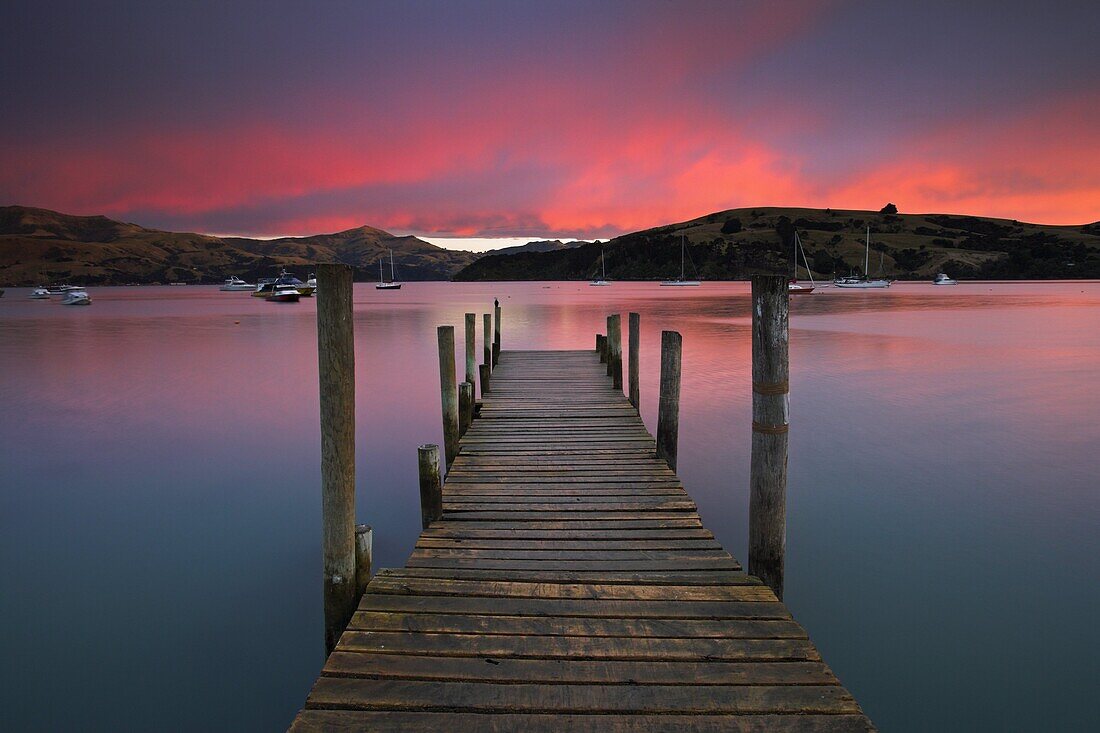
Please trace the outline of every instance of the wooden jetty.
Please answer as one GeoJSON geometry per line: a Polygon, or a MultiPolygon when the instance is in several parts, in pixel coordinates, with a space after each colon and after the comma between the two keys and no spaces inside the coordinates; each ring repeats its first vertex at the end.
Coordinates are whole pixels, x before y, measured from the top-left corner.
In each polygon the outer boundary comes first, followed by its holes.
{"type": "Polygon", "coordinates": [[[500,351],[498,329],[490,356],[496,363],[472,423],[462,437],[442,490],[442,514],[424,530],[404,568],[379,571],[372,579],[291,728],[300,733],[325,730],[416,731],[866,731],[874,728],[770,587],[748,574],[702,525],[695,504],[666,460],[657,456],[655,441],[596,351],[500,351]]]}

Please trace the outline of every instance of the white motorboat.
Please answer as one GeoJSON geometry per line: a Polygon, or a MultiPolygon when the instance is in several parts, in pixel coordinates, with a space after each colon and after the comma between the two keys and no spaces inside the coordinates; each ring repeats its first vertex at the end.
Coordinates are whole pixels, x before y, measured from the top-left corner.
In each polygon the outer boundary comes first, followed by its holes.
{"type": "Polygon", "coordinates": [[[292,284],[281,283],[273,286],[272,290],[265,295],[266,300],[272,302],[299,302],[301,295],[298,288],[292,284]]]}
{"type": "Polygon", "coordinates": [[[610,286],[611,283],[606,279],[605,258],[604,252],[601,248],[601,276],[591,281],[589,286],[610,286]]]}
{"type": "Polygon", "coordinates": [[[28,297],[32,299],[50,299],[50,293],[48,289],[43,287],[39,287],[34,289],[28,297]]]}
{"type": "Polygon", "coordinates": [[[312,288],[316,293],[317,283],[317,279],[315,273],[309,273],[306,283],[307,287],[312,288]]]}
{"type": "Polygon", "coordinates": [[[797,231],[795,231],[794,238],[794,268],[792,277],[788,283],[788,293],[792,295],[797,294],[809,294],[813,292],[816,285],[813,280],[812,273],[809,267],[804,250],[801,244],[797,231]],[[797,278],[798,272],[798,254],[801,252],[807,273],[810,281],[810,285],[804,285],[799,283],[797,278]]]}
{"type": "Polygon", "coordinates": [[[957,280],[951,278],[946,274],[941,272],[936,275],[933,280],[933,284],[938,286],[941,285],[956,285],[958,284],[957,280]]]}
{"type": "Polygon", "coordinates": [[[80,290],[81,288],[71,285],[63,284],[59,285],[49,286],[47,289],[49,294],[63,294],[71,291],[80,290]]]}
{"type": "Polygon", "coordinates": [[[869,268],[869,227],[868,225],[865,253],[865,258],[864,275],[861,277],[844,277],[834,280],[834,286],[839,288],[860,289],[871,289],[888,288],[891,284],[890,280],[882,278],[871,279],[866,274],[869,268]]]}
{"type": "Polygon", "coordinates": [[[248,283],[241,279],[234,276],[232,276],[225,280],[223,285],[218,289],[222,291],[252,291],[256,289],[256,285],[248,283]]]}
{"type": "Polygon", "coordinates": [[[384,281],[383,277],[382,260],[379,260],[380,275],[378,284],[376,285],[376,289],[383,290],[393,290],[400,289],[403,284],[399,282],[396,282],[394,274],[394,264],[392,250],[389,249],[391,269],[391,281],[388,282],[384,281]]]}
{"type": "Polygon", "coordinates": [[[288,285],[296,288],[300,296],[309,297],[313,295],[314,288],[303,282],[283,269],[280,274],[279,278],[275,279],[266,278],[259,280],[257,285],[252,293],[253,297],[266,297],[272,294],[275,290],[277,286],[288,285]]]}
{"type": "Polygon", "coordinates": [[[87,292],[78,289],[74,289],[66,292],[61,302],[64,305],[91,305],[91,300],[87,292]]]}
{"type": "Polygon", "coordinates": [[[683,234],[681,237],[681,273],[679,279],[665,280],[660,283],[661,286],[698,286],[701,284],[699,280],[689,280],[685,279],[685,268],[684,270],[686,242],[683,234]]]}

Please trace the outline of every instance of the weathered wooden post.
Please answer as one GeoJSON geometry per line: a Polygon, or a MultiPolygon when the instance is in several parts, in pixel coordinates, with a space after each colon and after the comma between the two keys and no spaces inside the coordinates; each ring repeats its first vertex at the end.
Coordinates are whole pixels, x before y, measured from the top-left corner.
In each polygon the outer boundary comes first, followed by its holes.
{"type": "Polygon", "coordinates": [[[601,351],[601,341],[603,337],[601,334],[597,333],[595,335],[595,351],[599,354],[601,351]]]}
{"type": "MultiPolygon", "coordinates": [[[[492,366],[492,339],[491,335],[492,327],[492,315],[487,313],[483,315],[483,363],[488,366],[491,374],[492,366]]],[[[482,390],[486,389],[483,383],[482,390]]]]}
{"type": "Polygon", "coordinates": [[[784,583],[786,492],[788,455],[789,404],[789,295],[786,277],[779,275],[752,275],[752,364],[753,416],[751,449],[748,572],[758,577],[782,600],[784,583]]]}
{"type": "Polygon", "coordinates": [[[473,384],[467,381],[459,384],[459,437],[464,436],[472,422],[474,401],[473,384]]]}
{"type": "Polygon", "coordinates": [[[372,530],[369,525],[359,524],[355,526],[355,544],[356,572],[355,595],[358,603],[370,581],[372,565],[372,530]]]}
{"type": "Polygon", "coordinates": [[[631,312],[628,316],[628,346],[629,350],[628,383],[629,401],[640,413],[640,387],[639,383],[640,359],[639,353],[640,345],[640,317],[638,313],[631,312]]]}
{"type": "Polygon", "coordinates": [[[600,363],[607,363],[607,336],[601,334],[597,334],[597,350],[600,356],[600,363]]]}
{"type": "Polygon", "coordinates": [[[475,351],[476,349],[476,314],[472,313],[466,313],[465,318],[465,381],[470,383],[472,387],[476,385],[477,375],[475,351]]]}
{"type": "Polygon", "coordinates": [[[439,446],[434,444],[425,444],[418,447],[418,460],[420,495],[422,515],[422,528],[427,529],[433,521],[439,520],[442,516],[441,473],[440,474],[439,446]]]}
{"type": "Polygon", "coordinates": [[[494,334],[493,357],[492,362],[494,369],[499,361],[499,357],[501,349],[501,319],[502,311],[498,300],[494,298],[494,312],[495,316],[494,329],[494,334]]]}
{"type": "Polygon", "coordinates": [[[666,460],[672,470],[676,470],[678,443],[678,422],[680,393],[682,337],[677,331],[662,331],[662,340],[659,403],[656,448],[657,456],[666,460]]]}
{"type": "Polygon", "coordinates": [[[609,373],[613,380],[614,389],[621,391],[623,387],[621,322],[621,314],[615,314],[608,317],[609,365],[609,373]]]}
{"type": "Polygon", "coordinates": [[[487,395],[490,389],[491,374],[490,372],[491,368],[489,364],[487,363],[479,365],[479,370],[481,393],[483,398],[487,395]]]}
{"type": "Polygon", "coordinates": [[[459,430],[457,385],[455,371],[455,346],[453,326],[438,326],[437,331],[439,360],[444,448],[447,470],[458,453],[459,430]]]}
{"type": "Polygon", "coordinates": [[[326,653],[330,653],[350,620],[356,604],[355,503],[355,409],[354,342],[352,296],[352,269],[349,265],[321,264],[317,269],[319,290],[317,300],[321,445],[323,577],[326,653]]]}
{"type": "Polygon", "coordinates": [[[613,335],[612,316],[608,315],[606,319],[606,329],[605,346],[606,358],[604,362],[606,365],[606,372],[607,376],[611,376],[613,371],[612,342],[613,335]]]}

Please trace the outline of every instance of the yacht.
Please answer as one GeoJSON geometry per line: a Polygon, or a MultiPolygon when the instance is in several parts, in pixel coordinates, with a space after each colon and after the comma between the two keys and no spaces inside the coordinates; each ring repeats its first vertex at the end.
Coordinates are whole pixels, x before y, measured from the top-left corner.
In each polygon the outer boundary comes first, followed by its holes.
{"type": "Polygon", "coordinates": [[[601,249],[601,254],[600,258],[601,262],[601,273],[600,277],[595,279],[590,282],[590,286],[609,286],[611,283],[606,279],[605,256],[603,249],[601,249]]]}
{"type": "Polygon", "coordinates": [[[682,234],[681,239],[681,273],[679,279],[667,280],[660,283],[661,286],[698,286],[701,284],[699,280],[686,280],[684,268],[685,256],[685,249],[686,245],[684,236],[682,234]]]}
{"type": "Polygon", "coordinates": [[[253,297],[266,297],[274,291],[276,287],[282,285],[293,286],[297,291],[300,296],[308,297],[313,295],[314,288],[303,282],[283,269],[280,274],[279,278],[273,280],[268,278],[261,279],[252,294],[253,297]]]}
{"type": "Polygon", "coordinates": [[[401,289],[402,283],[396,281],[394,274],[394,264],[392,252],[390,248],[391,281],[385,282],[383,278],[382,259],[379,260],[379,265],[380,271],[378,284],[376,285],[376,289],[383,290],[392,290],[401,289]]]}
{"type": "Polygon", "coordinates": [[[272,289],[265,295],[265,299],[272,302],[298,302],[301,296],[299,289],[292,284],[286,283],[273,285],[272,289]]]}
{"type": "Polygon", "coordinates": [[[256,286],[234,276],[232,276],[225,280],[223,285],[218,289],[222,291],[248,291],[255,290],[256,286]]]}
{"type": "Polygon", "coordinates": [[[869,268],[869,227],[868,225],[865,253],[864,275],[861,277],[844,277],[834,280],[834,286],[840,288],[867,289],[888,288],[891,284],[891,280],[880,278],[871,279],[866,274],[869,268]]]}
{"type": "Polygon", "coordinates": [[[71,291],[80,290],[81,288],[71,285],[63,284],[59,285],[49,286],[47,289],[50,294],[63,294],[71,291]]]}
{"type": "Polygon", "coordinates": [[[936,275],[933,280],[933,285],[956,285],[958,284],[957,280],[951,278],[946,274],[941,272],[936,275]]]}
{"type": "Polygon", "coordinates": [[[73,289],[66,292],[61,302],[64,305],[90,305],[91,301],[90,296],[85,291],[78,289],[73,289]]]}
{"type": "Polygon", "coordinates": [[[809,294],[813,292],[815,288],[815,284],[813,280],[812,274],[798,235],[797,230],[794,235],[794,269],[793,274],[788,283],[788,293],[792,295],[797,294],[809,294]],[[797,279],[798,271],[798,255],[801,252],[809,280],[809,285],[800,284],[797,279]]]}
{"type": "Polygon", "coordinates": [[[33,290],[29,296],[29,298],[34,299],[50,299],[50,293],[48,289],[43,287],[38,287],[33,290]]]}
{"type": "Polygon", "coordinates": [[[314,292],[316,292],[317,286],[317,279],[315,273],[309,273],[306,283],[307,287],[312,288],[314,292]]]}

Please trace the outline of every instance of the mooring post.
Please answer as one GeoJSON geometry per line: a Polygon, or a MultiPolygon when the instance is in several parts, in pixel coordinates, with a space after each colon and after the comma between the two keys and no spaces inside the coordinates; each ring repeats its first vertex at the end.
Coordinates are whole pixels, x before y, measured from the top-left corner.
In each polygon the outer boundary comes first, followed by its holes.
{"type": "Polygon", "coordinates": [[[606,363],[607,359],[607,336],[602,334],[597,334],[597,350],[600,356],[600,363],[606,363]]]}
{"type": "Polygon", "coordinates": [[[623,387],[621,320],[621,314],[615,314],[608,317],[608,338],[610,346],[609,357],[609,373],[613,380],[614,389],[621,391],[623,387]]]}
{"type": "Polygon", "coordinates": [[[477,379],[476,358],[475,354],[476,348],[476,314],[472,313],[465,313],[465,381],[474,386],[477,379]]]}
{"type": "Polygon", "coordinates": [[[777,275],[752,275],[752,426],[750,486],[748,573],[759,577],[782,600],[784,581],[786,494],[788,455],[789,404],[789,294],[786,276],[777,275]]]}
{"type": "Polygon", "coordinates": [[[455,369],[455,346],[453,326],[438,326],[437,331],[438,343],[444,446],[447,470],[458,453],[459,428],[457,387],[455,369]]]}
{"type": "Polygon", "coordinates": [[[439,520],[442,516],[442,502],[439,446],[434,444],[425,444],[418,447],[418,460],[420,495],[422,515],[422,528],[427,529],[433,521],[439,520]]]}
{"type": "Polygon", "coordinates": [[[325,641],[326,654],[332,651],[352,616],[356,603],[355,506],[355,408],[354,341],[352,295],[352,267],[340,264],[320,264],[317,268],[319,290],[317,299],[318,348],[321,444],[323,584],[324,589],[325,641]]]}
{"type": "Polygon", "coordinates": [[[459,393],[459,437],[461,438],[468,430],[472,420],[474,399],[472,383],[465,381],[458,385],[459,393]]]}
{"type": "Polygon", "coordinates": [[[501,348],[501,317],[502,313],[499,300],[494,299],[494,312],[495,316],[494,329],[494,339],[492,363],[494,368],[498,364],[501,348]]]}
{"type": "MultiPolygon", "coordinates": [[[[488,366],[491,374],[492,366],[492,339],[491,335],[492,329],[492,315],[487,313],[483,315],[483,363],[488,366]]],[[[483,392],[486,387],[483,382],[482,388],[483,392]]]]}
{"type": "Polygon", "coordinates": [[[599,354],[601,351],[601,343],[602,335],[596,332],[595,337],[595,351],[599,354]]]}
{"type": "Polygon", "coordinates": [[[369,525],[359,524],[355,526],[355,547],[356,569],[355,595],[357,604],[365,591],[370,580],[372,567],[372,529],[369,525]]]}
{"type": "Polygon", "coordinates": [[[671,331],[662,331],[662,340],[659,403],[656,448],[657,456],[666,460],[672,470],[676,469],[678,445],[678,423],[680,394],[682,338],[679,332],[671,331]]]}
{"type": "Polygon", "coordinates": [[[483,399],[488,393],[490,389],[490,382],[491,378],[490,371],[491,367],[488,363],[479,365],[480,386],[483,399]]]}
{"type": "Polygon", "coordinates": [[[628,383],[629,401],[640,413],[640,387],[639,383],[640,359],[639,353],[640,345],[640,317],[638,313],[631,312],[628,316],[628,346],[629,350],[628,363],[628,383]]]}

